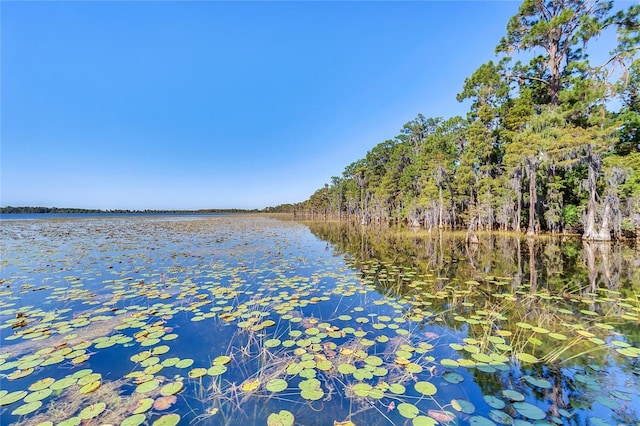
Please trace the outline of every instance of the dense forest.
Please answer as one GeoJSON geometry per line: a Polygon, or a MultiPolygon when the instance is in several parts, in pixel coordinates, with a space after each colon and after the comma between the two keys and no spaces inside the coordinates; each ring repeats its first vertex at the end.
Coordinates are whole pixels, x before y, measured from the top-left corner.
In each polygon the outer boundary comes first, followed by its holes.
{"type": "Polygon", "coordinates": [[[478,230],[510,230],[529,234],[579,232],[587,240],[606,240],[640,234],[640,4],[621,9],[611,2],[592,0],[525,0],[507,24],[506,33],[496,46],[494,58],[483,64],[464,81],[457,100],[471,104],[467,116],[446,118],[418,116],[405,124],[395,138],[381,142],[314,193],[304,202],[268,208],[267,211],[287,211],[302,215],[342,218],[363,223],[401,223],[428,229],[467,229],[468,238],[473,241],[478,230]],[[607,59],[593,63],[588,53],[604,36],[616,34],[607,59]]]}

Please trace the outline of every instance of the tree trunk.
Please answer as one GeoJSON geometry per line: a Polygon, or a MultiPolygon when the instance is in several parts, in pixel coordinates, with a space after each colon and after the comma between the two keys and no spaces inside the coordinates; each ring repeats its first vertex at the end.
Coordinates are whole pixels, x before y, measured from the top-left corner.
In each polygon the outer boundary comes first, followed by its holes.
{"type": "Polygon", "coordinates": [[[537,290],[537,273],[535,253],[535,240],[531,238],[527,238],[527,242],[529,253],[529,276],[530,292],[534,294],[537,290]]]}
{"type": "Polygon", "coordinates": [[[478,222],[477,216],[473,216],[475,217],[470,221],[465,239],[465,241],[467,245],[471,245],[478,244],[479,240],[476,234],[475,235],[475,231],[477,227],[477,220],[478,222]]]}
{"type": "Polygon", "coordinates": [[[609,227],[609,218],[611,211],[611,207],[609,199],[605,200],[602,215],[602,222],[599,228],[596,225],[596,219],[598,206],[596,185],[597,181],[596,159],[591,154],[590,148],[587,153],[587,160],[589,173],[587,183],[589,194],[589,201],[587,207],[587,217],[584,232],[582,236],[582,240],[599,241],[609,241],[611,238],[609,227]]]}
{"type": "Polygon", "coordinates": [[[438,226],[440,230],[443,228],[443,201],[442,188],[443,187],[439,186],[439,216],[438,220],[439,222],[438,226]]]}
{"type": "Polygon", "coordinates": [[[536,175],[537,173],[537,163],[528,161],[529,187],[529,220],[527,232],[527,236],[532,236],[536,234],[537,224],[536,215],[535,213],[537,201],[537,187],[536,189],[537,181],[536,175]]]}
{"type": "Polygon", "coordinates": [[[514,189],[516,193],[517,202],[516,209],[516,215],[514,223],[514,231],[519,232],[521,231],[521,223],[520,223],[522,203],[522,180],[521,169],[519,169],[514,176],[514,189]]]}

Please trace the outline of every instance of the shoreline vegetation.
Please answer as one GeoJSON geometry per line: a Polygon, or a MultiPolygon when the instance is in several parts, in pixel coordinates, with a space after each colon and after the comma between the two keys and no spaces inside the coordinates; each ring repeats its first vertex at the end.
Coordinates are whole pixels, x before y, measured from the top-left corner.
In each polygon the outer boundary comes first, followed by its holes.
{"type": "Polygon", "coordinates": [[[584,240],[601,241],[640,237],[640,4],[624,8],[611,2],[574,0],[524,0],[515,16],[508,21],[505,34],[496,47],[494,57],[465,79],[456,100],[470,104],[466,117],[426,117],[421,114],[405,124],[398,135],[375,146],[362,158],[347,166],[341,176],[334,176],[305,201],[265,208],[265,212],[290,212],[299,217],[344,219],[363,224],[405,224],[411,228],[467,230],[467,243],[476,243],[480,231],[512,231],[528,235],[578,233],[584,240]],[[599,54],[591,47],[609,34],[608,57],[601,61],[591,60],[599,54]]]}

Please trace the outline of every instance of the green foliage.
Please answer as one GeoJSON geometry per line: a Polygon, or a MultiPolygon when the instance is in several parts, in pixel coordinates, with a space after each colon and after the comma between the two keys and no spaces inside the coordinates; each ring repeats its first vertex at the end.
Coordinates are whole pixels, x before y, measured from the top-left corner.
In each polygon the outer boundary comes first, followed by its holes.
{"type": "Polygon", "coordinates": [[[568,204],[563,207],[562,212],[562,216],[565,226],[570,229],[577,225],[580,221],[579,212],[577,206],[572,204],[568,204]]]}
{"type": "Polygon", "coordinates": [[[319,189],[306,201],[293,206],[295,212],[344,218],[364,224],[401,222],[426,228],[466,228],[470,231],[499,229],[520,231],[526,221],[528,233],[543,231],[557,232],[577,228],[584,217],[585,238],[604,239],[620,235],[620,229],[640,230],[640,201],[637,157],[640,147],[640,63],[638,46],[640,42],[640,5],[613,12],[612,2],[573,0],[524,0],[517,13],[507,22],[506,33],[496,48],[496,57],[483,64],[465,81],[457,99],[471,101],[467,119],[418,116],[404,125],[397,136],[376,145],[361,159],[346,167],[341,178],[332,178],[331,184],[319,189]],[[616,44],[612,46],[610,59],[602,64],[592,64],[589,59],[590,42],[607,31],[616,33],[616,44]],[[621,105],[618,111],[606,110],[613,105],[621,105]]]}

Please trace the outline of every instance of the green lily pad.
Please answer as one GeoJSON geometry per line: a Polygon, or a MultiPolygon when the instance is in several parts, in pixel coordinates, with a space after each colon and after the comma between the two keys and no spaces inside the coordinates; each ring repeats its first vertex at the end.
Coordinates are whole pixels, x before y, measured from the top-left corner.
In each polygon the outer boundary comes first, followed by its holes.
{"type": "Polygon", "coordinates": [[[160,394],[163,396],[167,396],[174,395],[178,393],[182,390],[184,386],[183,382],[179,381],[169,383],[161,387],[160,394]]]}
{"type": "Polygon", "coordinates": [[[161,364],[166,367],[171,367],[176,365],[176,363],[180,361],[180,358],[175,357],[172,357],[165,359],[161,364]]]}
{"type": "Polygon", "coordinates": [[[268,348],[274,348],[280,345],[281,343],[280,339],[274,338],[273,339],[269,339],[264,342],[264,346],[268,348]]]}
{"type": "Polygon", "coordinates": [[[79,417],[75,416],[61,422],[56,425],[59,426],[76,426],[81,425],[82,421],[79,417]]]}
{"type": "Polygon", "coordinates": [[[447,372],[443,374],[442,378],[448,382],[452,384],[456,384],[460,383],[464,380],[463,376],[455,372],[447,372]]]}
{"type": "Polygon", "coordinates": [[[396,383],[389,385],[389,391],[394,394],[401,395],[405,393],[406,391],[405,386],[402,385],[397,383],[396,383]]]}
{"type": "Polygon", "coordinates": [[[469,418],[469,422],[470,426],[496,426],[496,425],[493,421],[481,416],[473,416],[469,418]]]}
{"type": "Polygon", "coordinates": [[[503,409],[506,405],[504,401],[494,396],[489,395],[485,395],[483,398],[488,405],[493,408],[499,410],[503,409]]]}
{"type": "Polygon", "coordinates": [[[150,398],[144,398],[140,400],[137,403],[136,407],[133,409],[132,414],[141,414],[146,412],[152,408],[154,401],[154,399],[150,398]]]}
{"type": "Polygon", "coordinates": [[[0,397],[0,406],[10,405],[11,404],[17,401],[22,400],[26,395],[27,397],[28,392],[23,390],[20,390],[5,394],[4,396],[0,397]]]}
{"type": "Polygon", "coordinates": [[[549,389],[553,386],[552,385],[549,381],[543,378],[535,378],[531,376],[527,375],[528,376],[523,376],[523,379],[527,382],[533,386],[534,386],[545,389],[549,389]]]}
{"type": "Polygon", "coordinates": [[[530,403],[524,402],[514,402],[513,406],[519,414],[529,419],[536,420],[541,420],[545,418],[547,414],[543,410],[536,406],[530,403]]]}
{"type": "Polygon", "coordinates": [[[230,356],[222,355],[221,356],[217,356],[213,361],[212,364],[215,365],[223,365],[228,364],[232,360],[230,356]]]}
{"type": "Polygon", "coordinates": [[[32,391],[38,391],[47,388],[56,381],[55,380],[54,378],[49,377],[47,378],[41,379],[35,382],[31,385],[30,385],[28,389],[32,391]]]}
{"type": "Polygon", "coordinates": [[[301,391],[301,396],[305,399],[313,401],[321,399],[324,395],[324,391],[319,388],[315,388],[317,389],[306,389],[301,391]]]}
{"type": "Polygon", "coordinates": [[[373,388],[370,384],[364,383],[358,383],[353,386],[353,392],[357,395],[361,397],[367,397],[373,388]]]}
{"type": "Polygon", "coordinates": [[[194,360],[192,359],[182,359],[176,363],[175,366],[177,368],[187,368],[191,366],[194,362],[194,360]]]}
{"type": "Polygon", "coordinates": [[[286,410],[282,410],[278,413],[273,413],[268,416],[267,421],[267,426],[293,426],[294,422],[294,417],[292,413],[286,410]]]}
{"type": "Polygon", "coordinates": [[[513,423],[513,420],[511,416],[503,411],[501,411],[498,409],[492,409],[494,410],[490,410],[488,414],[491,419],[496,423],[505,424],[509,425],[513,423]]]}
{"type": "Polygon", "coordinates": [[[567,336],[564,335],[559,333],[553,332],[552,332],[548,334],[548,336],[561,341],[567,340],[567,336]]]}
{"type": "Polygon", "coordinates": [[[330,371],[333,367],[332,362],[326,359],[322,359],[317,361],[316,366],[317,369],[323,371],[330,371]]]}
{"type": "Polygon", "coordinates": [[[106,408],[106,404],[103,402],[98,402],[87,407],[82,410],[77,416],[82,420],[87,420],[96,417],[102,413],[106,408]]]}
{"type": "Polygon", "coordinates": [[[198,378],[202,377],[207,374],[207,369],[199,367],[191,370],[190,370],[188,374],[189,378],[198,378]]]}
{"type": "Polygon", "coordinates": [[[514,390],[506,389],[502,391],[502,395],[508,399],[512,401],[521,402],[519,401],[524,401],[525,397],[521,393],[514,390]]]}
{"type": "Polygon", "coordinates": [[[410,363],[405,366],[405,370],[408,372],[412,373],[417,374],[421,373],[423,370],[423,368],[419,365],[415,363],[410,363]]]}
{"type": "Polygon", "coordinates": [[[383,364],[383,360],[380,357],[372,355],[371,356],[367,356],[364,360],[365,363],[374,366],[379,366],[383,364]]]}
{"type": "Polygon", "coordinates": [[[76,384],[77,380],[76,378],[71,377],[68,377],[61,379],[54,382],[50,387],[52,390],[57,391],[67,388],[75,384],[76,384]]]}
{"type": "Polygon", "coordinates": [[[143,414],[134,414],[124,419],[120,424],[120,426],[138,426],[142,424],[146,421],[146,416],[143,414]]]}
{"type": "Polygon", "coordinates": [[[352,374],[357,370],[355,366],[350,364],[343,363],[338,366],[338,371],[342,374],[352,374]]]}
{"type": "Polygon", "coordinates": [[[419,413],[419,409],[414,405],[409,403],[400,403],[397,407],[399,413],[404,417],[410,419],[417,417],[419,413]]]}
{"type": "Polygon", "coordinates": [[[457,411],[466,414],[473,414],[475,411],[475,406],[470,401],[463,399],[453,399],[451,402],[452,408],[457,411]]]}
{"type": "Polygon", "coordinates": [[[46,389],[42,389],[31,393],[24,397],[24,402],[31,403],[29,402],[40,401],[46,398],[52,394],[53,392],[51,389],[47,388],[46,389]]]}
{"type": "Polygon", "coordinates": [[[14,409],[11,413],[11,414],[20,416],[29,414],[35,411],[41,407],[42,405],[42,401],[38,400],[34,401],[32,401],[22,405],[14,409]]]}
{"type": "Polygon", "coordinates": [[[440,364],[445,367],[450,368],[457,368],[459,367],[459,363],[457,361],[450,359],[442,359],[441,361],[440,359],[440,364]]]}
{"type": "Polygon", "coordinates": [[[170,347],[166,345],[160,345],[155,347],[151,350],[151,354],[154,355],[161,355],[167,353],[170,349],[170,347]]]}
{"type": "Polygon", "coordinates": [[[437,388],[432,383],[424,381],[419,381],[414,384],[414,387],[416,391],[424,395],[431,396],[437,393],[437,388]]]}
{"type": "Polygon", "coordinates": [[[415,426],[434,426],[438,424],[438,422],[432,418],[423,415],[419,415],[412,419],[412,425],[415,426]]]}
{"type": "Polygon", "coordinates": [[[162,416],[153,422],[153,426],[175,426],[179,424],[181,418],[179,414],[173,413],[171,414],[167,414],[162,416]]]}
{"type": "Polygon", "coordinates": [[[265,386],[268,391],[273,392],[280,392],[286,389],[288,385],[289,384],[285,381],[287,380],[279,379],[273,379],[269,381],[268,381],[265,386]]]}
{"type": "Polygon", "coordinates": [[[226,365],[218,364],[214,364],[207,370],[207,374],[211,376],[217,376],[222,374],[226,372],[228,370],[227,369],[226,365]]]}
{"type": "Polygon", "coordinates": [[[154,379],[140,384],[136,387],[135,392],[138,393],[148,393],[156,389],[159,385],[159,381],[154,379]]]}
{"type": "Polygon", "coordinates": [[[527,363],[535,363],[539,362],[539,359],[532,355],[525,353],[520,352],[522,353],[517,353],[516,356],[520,361],[527,363]]]}

